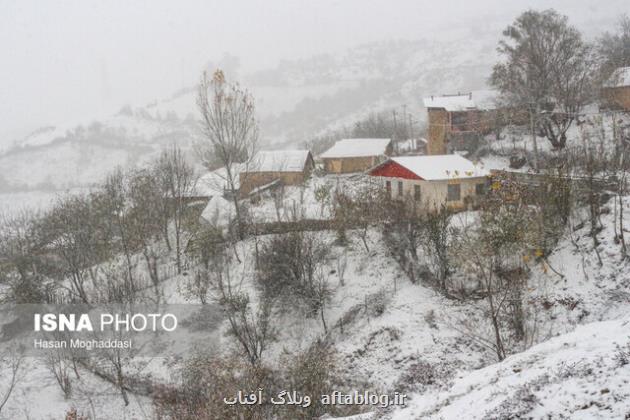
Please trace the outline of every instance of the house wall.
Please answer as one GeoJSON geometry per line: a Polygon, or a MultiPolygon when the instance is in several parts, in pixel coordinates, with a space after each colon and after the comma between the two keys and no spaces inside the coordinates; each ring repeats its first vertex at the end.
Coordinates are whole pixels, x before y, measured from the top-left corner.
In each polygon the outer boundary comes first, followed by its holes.
{"type": "Polygon", "coordinates": [[[496,110],[470,110],[449,112],[443,109],[430,109],[428,111],[429,124],[428,137],[427,154],[434,155],[451,153],[455,150],[467,150],[476,148],[477,144],[482,136],[486,135],[496,128],[499,118],[496,110]]]}
{"type": "MultiPolygon", "coordinates": [[[[383,155],[377,156],[354,157],[336,158],[322,158],[324,168],[327,173],[347,173],[362,172],[384,161],[385,159],[383,155]]],[[[390,141],[384,152],[385,156],[391,156],[393,153],[393,145],[390,141]]]]}
{"type": "Polygon", "coordinates": [[[280,179],[283,185],[299,185],[303,183],[308,176],[306,172],[249,172],[240,174],[240,188],[239,192],[241,196],[246,196],[254,189],[272,182],[275,180],[280,179]]]}
{"type": "Polygon", "coordinates": [[[429,123],[428,135],[427,154],[432,155],[437,155],[446,154],[446,141],[447,127],[449,123],[447,110],[441,109],[436,109],[428,108],[428,125],[429,123]]]}
{"type": "Polygon", "coordinates": [[[368,157],[335,158],[323,158],[325,171],[329,173],[343,173],[362,172],[374,166],[379,162],[379,158],[376,156],[370,156],[368,157]]]}
{"type": "Polygon", "coordinates": [[[384,189],[387,181],[391,181],[391,189],[392,199],[414,199],[414,186],[419,185],[421,189],[420,203],[422,208],[428,211],[439,209],[443,203],[449,208],[455,210],[463,210],[467,208],[468,203],[474,203],[478,196],[476,194],[476,184],[486,184],[486,177],[481,177],[436,181],[414,180],[392,177],[379,177],[384,189]],[[448,184],[460,184],[460,200],[456,201],[447,201],[448,184]],[[398,195],[398,182],[403,182],[403,195],[398,195]]]}
{"type": "Polygon", "coordinates": [[[239,181],[240,185],[239,194],[242,197],[246,196],[254,189],[272,182],[275,180],[279,179],[283,185],[299,185],[305,182],[310,176],[315,166],[314,161],[310,153],[309,153],[302,171],[295,171],[291,172],[285,171],[280,172],[280,171],[271,172],[267,171],[259,171],[241,172],[239,175],[239,181]]]}
{"type": "Polygon", "coordinates": [[[622,86],[624,87],[606,88],[602,89],[602,98],[608,108],[625,110],[630,112],[630,86],[622,86]]]}

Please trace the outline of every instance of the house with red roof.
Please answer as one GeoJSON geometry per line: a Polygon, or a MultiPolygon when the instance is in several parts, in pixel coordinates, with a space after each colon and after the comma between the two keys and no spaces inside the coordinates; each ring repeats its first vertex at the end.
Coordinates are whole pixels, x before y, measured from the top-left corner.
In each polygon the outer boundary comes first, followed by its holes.
{"type": "Polygon", "coordinates": [[[490,172],[457,154],[449,155],[434,155],[393,157],[370,170],[369,175],[378,179],[386,190],[391,199],[400,200],[415,200],[421,208],[429,211],[439,209],[444,205],[448,208],[456,210],[466,209],[469,204],[474,204],[477,198],[485,194],[490,172]]]}

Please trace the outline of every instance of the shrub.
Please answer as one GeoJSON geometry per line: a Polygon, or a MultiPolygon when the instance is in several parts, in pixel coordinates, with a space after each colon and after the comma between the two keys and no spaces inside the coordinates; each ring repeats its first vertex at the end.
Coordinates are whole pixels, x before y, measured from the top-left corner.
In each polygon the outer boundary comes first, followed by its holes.
{"type": "Polygon", "coordinates": [[[311,315],[316,314],[326,302],[330,293],[327,283],[327,272],[325,266],[330,256],[329,247],[320,238],[317,234],[301,232],[292,232],[276,236],[262,247],[260,254],[259,272],[257,278],[259,286],[265,296],[279,298],[290,306],[306,307],[311,315]]]}

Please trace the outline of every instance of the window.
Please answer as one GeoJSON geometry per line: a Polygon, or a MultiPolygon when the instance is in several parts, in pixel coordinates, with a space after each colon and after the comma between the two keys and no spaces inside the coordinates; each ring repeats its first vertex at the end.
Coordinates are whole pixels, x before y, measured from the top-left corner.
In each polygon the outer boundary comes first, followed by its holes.
{"type": "Polygon", "coordinates": [[[403,196],[403,183],[402,181],[398,181],[398,196],[401,197],[403,196]]]}
{"type": "Polygon", "coordinates": [[[420,185],[414,185],[414,200],[419,201],[421,200],[421,189],[420,185]]]}
{"type": "Polygon", "coordinates": [[[392,193],[391,183],[390,181],[386,181],[386,189],[388,197],[390,197],[391,199],[392,193]]]}
{"type": "Polygon", "coordinates": [[[480,183],[475,185],[475,194],[479,196],[480,195],[484,195],[486,192],[486,184],[484,183],[480,183]]]}
{"type": "Polygon", "coordinates": [[[449,184],[447,187],[447,201],[459,201],[461,198],[461,188],[460,184],[449,184]]]}
{"type": "Polygon", "coordinates": [[[465,112],[455,112],[451,114],[451,127],[453,131],[465,131],[468,120],[468,114],[465,112]]]}

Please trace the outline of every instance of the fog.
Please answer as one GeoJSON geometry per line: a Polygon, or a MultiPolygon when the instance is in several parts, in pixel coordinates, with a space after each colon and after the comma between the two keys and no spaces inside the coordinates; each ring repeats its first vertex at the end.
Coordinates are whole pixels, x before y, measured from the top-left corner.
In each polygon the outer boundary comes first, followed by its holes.
{"type": "Polygon", "coordinates": [[[202,68],[211,60],[218,60],[226,53],[238,57],[242,73],[274,66],[282,59],[295,59],[321,53],[339,51],[358,44],[393,39],[439,38],[465,34],[476,26],[495,25],[500,29],[524,9],[553,7],[570,17],[572,22],[594,35],[602,22],[609,22],[630,8],[626,1],[599,1],[595,0],[565,1],[538,0],[530,1],[481,0],[477,1],[377,0],[328,0],[306,1],[289,0],[171,1],[14,1],[0,0],[0,49],[2,56],[0,71],[0,147],[38,126],[91,119],[114,112],[124,104],[142,104],[168,95],[195,82],[202,68]]]}

